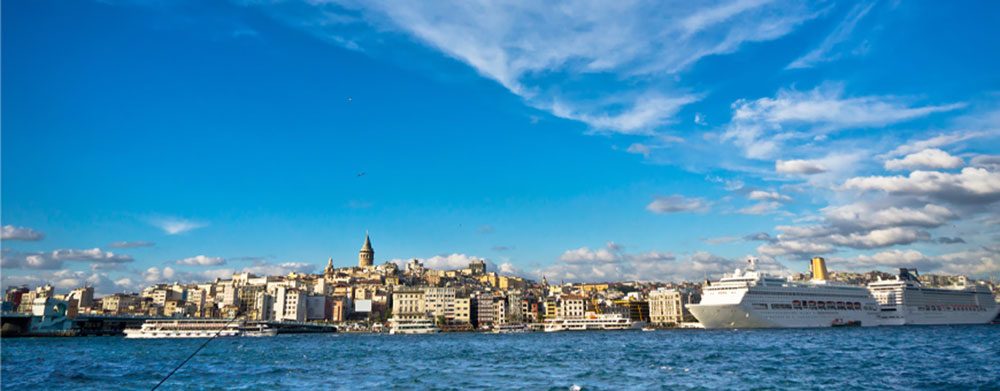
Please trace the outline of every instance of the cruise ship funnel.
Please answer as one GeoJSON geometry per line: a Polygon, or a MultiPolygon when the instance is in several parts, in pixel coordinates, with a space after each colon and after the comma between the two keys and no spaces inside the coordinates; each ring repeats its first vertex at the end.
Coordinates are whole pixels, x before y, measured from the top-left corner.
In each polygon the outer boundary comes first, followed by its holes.
{"type": "Polygon", "coordinates": [[[826,267],[824,258],[820,257],[815,257],[811,259],[810,271],[812,274],[812,280],[824,281],[828,281],[828,272],[826,267]]]}

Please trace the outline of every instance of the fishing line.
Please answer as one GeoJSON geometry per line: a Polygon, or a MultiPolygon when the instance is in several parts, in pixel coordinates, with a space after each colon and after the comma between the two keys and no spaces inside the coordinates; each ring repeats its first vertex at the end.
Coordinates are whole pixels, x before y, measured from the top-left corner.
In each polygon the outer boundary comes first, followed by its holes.
{"type": "Polygon", "coordinates": [[[232,319],[231,319],[220,328],[216,332],[213,336],[209,338],[190,355],[175,368],[155,386],[151,390],[151,391],[155,390],[167,380],[182,367],[210,342],[216,338],[227,327],[234,321],[239,317],[240,313],[238,311],[232,319]]]}

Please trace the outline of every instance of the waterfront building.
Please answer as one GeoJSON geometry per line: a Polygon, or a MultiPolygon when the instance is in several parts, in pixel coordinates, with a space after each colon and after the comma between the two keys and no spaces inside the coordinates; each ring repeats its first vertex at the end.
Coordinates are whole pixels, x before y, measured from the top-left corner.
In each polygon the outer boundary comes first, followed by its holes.
{"type": "Polygon", "coordinates": [[[488,328],[493,326],[495,322],[495,314],[494,310],[495,304],[494,300],[496,296],[491,291],[478,294],[475,298],[477,304],[473,307],[475,311],[475,318],[477,327],[482,328],[488,328]]]}
{"type": "Polygon", "coordinates": [[[453,322],[460,324],[471,324],[471,304],[472,302],[470,297],[461,297],[455,298],[454,305],[454,313],[453,322]]]}
{"type": "Polygon", "coordinates": [[[372,266],[374,258],[374,251],[371,245],[370,238],[366,233],[365,243],[359,252],[359,267],[363,268],[372,266]]]}
{"type": "Polygon", "coordinates": [[[649,318],[650,322],[656,325],[677,325],[691,318],[691,315],[686,308],[686,304],[693,304],[700,301],[700,296],[695,292],[691,290],[681,289],[668,289],[660,288],[649,293],[649,318]]]}
{"type": "Polygon", "coordinates": [[[10,306],[10,311],[18,311],[22,301],[22,297],[28,293],[31,290],[26,286],[17,287],[11,286],[6,290],[4,298],[4,302],[10,306]]]}
{"type": "Polygon", "coordinates": [[[105,313],[112,314],[118,314],[132,306],[136,305],[139,301],[139,296],[134,294],[117,293],[112,295],[102,298],[102,309],[105,313]]]}
{"type": "Polygon", "coordinates": [[[76,308],[88,308],[94,305],[94,287],[83,287],[72,290],[68,296],[67,296],[66,300],[70,302],[76,301],[76,308]]]}
{"type": "Polygon", "coordinates": [[[258,291],[254,299],[254,304],[252,312],[250,314],[250,319],[261,320],[274,320],[274,296],[265,291],[258,291]]]}
{"type": "Polygon", "coordinates": [[[564,295],[557,301],[557,306],[556,317],[563,319],[581,319],[585,316],[587,301],[583,296],[575,295],[564,295]]]}
{"type": "Polygon", "coordinates": [[[283,287],[277,287],[275,291],[274,310],[275,315],[273,319],[281,321],[291,321],[304,322],[306,319],[306,293],[298,289],[283,287]]]}
{"type": "Polygon", "coordinates": [[[405,319],[416,318],[422,318],[427,316],[426,302],[424,297],[425,293],[423,289],[408,287],[397,287],[392,294],[392,310],[393,318],[405,319]]]}
{"type": "Polygon", "coordinates": [[[453,322],[455,317],[455,289],[450,287],[428,287],[424,289],[424,308],[436,321],[439,317],[443,317],[449,322],[453,322]]]}
{"type": "Polygon", "coordinates": [[[18,312],[27,313],[32,312],[35,300],[41,298],[54,298],[54,288],[50,285],[46,284],[45,286],[39,286],[32,290],[25,293],[21,296],[21,300],[18,312]]]}
{"type": "Polygon", "coordinates": [[[635,298],[633,296],[626,300],[618,300],[614,301],[614,304],[624,309],[624,314],[634,321],[650,322],[650,304],[648,301],[635,298]]]}

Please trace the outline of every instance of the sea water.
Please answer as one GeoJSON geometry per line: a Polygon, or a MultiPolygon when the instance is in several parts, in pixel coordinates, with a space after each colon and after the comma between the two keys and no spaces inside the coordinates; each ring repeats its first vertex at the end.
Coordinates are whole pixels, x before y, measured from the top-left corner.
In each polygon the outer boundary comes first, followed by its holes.
{"type": "MultiPolygon", "coordinates": [[[[163,385],[160,390],[251,390],[268,389],[339,390],[464,390],[468,389],[593,390],[693,390],[748,389],[842,390],[847,389],[896,390],[1000,390],[1000,326],[959,326],[743,330],[679,330],[508,334],[452,333],[432,335],[328,334],[310,335],[285,335],[269,338],[216,338],[163,385]]],[[[203,343],[204,339],[134,340],[117,337],[85,337],[77,338],[6,338],[0,341],[3,390],[142,390],[151,388],[203,343]]]]}

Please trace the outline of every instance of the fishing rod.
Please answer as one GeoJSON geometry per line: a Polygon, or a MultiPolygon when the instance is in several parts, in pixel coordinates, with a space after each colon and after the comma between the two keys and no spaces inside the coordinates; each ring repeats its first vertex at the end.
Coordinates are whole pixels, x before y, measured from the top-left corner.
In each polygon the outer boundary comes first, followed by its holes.
{"type": "Polygon", "coordinates": [[[223,326],[219,328],[213,336],[209,338],[202,344],[190,355],[184,360],[165,377],[155,386],[150,391],[154,391],[167,380],[182,367],[210,342],[220,335],[223,330],[224,330],[234,321],[241,315],[241,311],[237,311],[233,318],[226,322],[223,326]]]}

